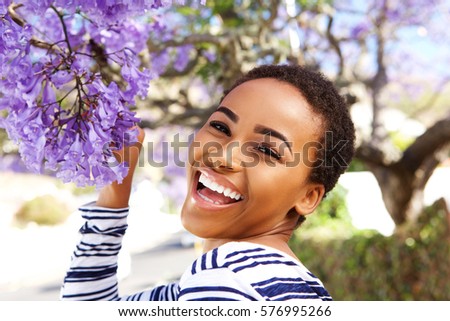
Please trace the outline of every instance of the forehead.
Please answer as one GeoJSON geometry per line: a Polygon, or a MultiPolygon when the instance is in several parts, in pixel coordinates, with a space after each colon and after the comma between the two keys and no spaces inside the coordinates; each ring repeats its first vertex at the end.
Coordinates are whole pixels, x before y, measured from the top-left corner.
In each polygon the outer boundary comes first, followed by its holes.
{"type": "Polygon", "coordinates": [[[249,125],[256,123],[269,127],[281,132],[285,135],[293,142],[297,140],[317,140],[323,135],[321,116],[313,112],[311,107],[298,89],[292,85],[272,78],[263,78],[248,81],[238,86],[225,96],[221,104],[231,109],[239,116],[239,122],[243,122],[249,125]]]}

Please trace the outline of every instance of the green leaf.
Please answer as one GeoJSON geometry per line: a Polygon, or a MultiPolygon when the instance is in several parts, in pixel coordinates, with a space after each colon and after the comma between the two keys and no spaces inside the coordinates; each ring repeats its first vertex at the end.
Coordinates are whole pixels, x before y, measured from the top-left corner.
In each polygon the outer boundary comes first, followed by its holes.
{"type": "Polygon", "coordinates": [[[215,63],[207,63],[202,66],[197,70],[196,74],[205,82],[211,77],[217,74],[220,70],[220,66],[218,62],[213,62],[215,63]]]}

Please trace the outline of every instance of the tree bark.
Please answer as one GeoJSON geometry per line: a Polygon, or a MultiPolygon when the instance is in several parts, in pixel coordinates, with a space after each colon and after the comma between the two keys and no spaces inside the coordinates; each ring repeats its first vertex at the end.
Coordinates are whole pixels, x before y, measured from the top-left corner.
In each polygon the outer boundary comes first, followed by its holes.
{"type": "Polygon", "coordinates": [[[404,152],[401,158],[397,161],[390,163],[384,156],[382,151],[371,146],[361,146],[357,151],[356,157],[363,161],[375,176],[382,192],[383,201],[396,226],[400,226],[406,222],[415,221],[423,209],[424,204],[423,199],[424,188],[436,167],[447,157],[450,150],[450,116],[449,116],[437,122],[432,126],[423,134],[416,139],[404,152]]]}
{"type": "Polygon", "coordinates": [[[422,207],[420,201],[420,193],[414,189],[414,175],[404,169],[401,164],[398,163],[391,166],[376,166],[378,167],[369,166],[372,172],[376,178],[381,190],[383,200],[387,210],[388,211],[396,226],[399,226],[406,222],[406,213],[410,212],[412,205],[417,205],[413,208],[422,207]]]}

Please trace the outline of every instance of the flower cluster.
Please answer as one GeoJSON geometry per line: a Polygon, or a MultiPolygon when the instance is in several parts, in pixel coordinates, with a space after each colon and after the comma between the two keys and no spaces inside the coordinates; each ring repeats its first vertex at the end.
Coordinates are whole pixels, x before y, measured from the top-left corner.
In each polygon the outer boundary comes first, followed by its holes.
{"type": "MultiPolygon", "coordinates": [[[[75,0],[71,1],[51,0],[25,0],[16,5],[10,1],[0,0],[0,110],[3,116],[0,120],[0,126],[5,128],[10,138],[18,144],[20,154],[27,167],[35,172],[52,171],[65,182],[74,182],[79,186],[94,185],[101,186],[116,180],[121,181],[127,172],[127,164],[116,164],[113,151],[136,141],[136,131],[131,129],[139,120],[131,109],[135,104],[135,96],[146,97],[150,80],[161,73],[160,66],[152,62],[152,70],[139,68],[140,62],[137,55],[144,49],[151,29],[162,27],[160,22],[140,24],[138,19],[128,19],[138,14],[170,5],[173,1],[155,0],[75,0]]],[[[177,67],[183,69],[187,62],[179,57],[177,67]]]]}

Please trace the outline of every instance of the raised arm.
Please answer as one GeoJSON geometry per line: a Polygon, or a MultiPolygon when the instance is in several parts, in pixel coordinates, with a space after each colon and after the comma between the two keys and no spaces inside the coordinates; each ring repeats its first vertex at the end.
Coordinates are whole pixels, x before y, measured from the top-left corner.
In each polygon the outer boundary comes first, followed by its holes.
{"type": "Polygon", "coordinates": [[[129,165],[129,173],[120,184],[116,182],[102,188],[96,201],[81,207],[78,211],[86,221],[80,230],[81,238],[73,253],[71,263],[66,275],[61,291],[61,300],[176,300],[178,288],[177,284],[172,284],[126,297],[119,297],[117,277],[118,255],[127,226],[128,204],[130,196],[134,171],[138,161],[140,151],[144,137],[144,131],[139,128],[138,143],[114,154],[120,162],[127,161],[129,165]]]}
{"type": "Polygon", "coordinates": [[[120,163],[126,161],[129,166],[129,171],[127,175],[120,184],[115,181],[115,182],[102,188],[97,199],[96,204],[97,206],[109,208],[127,208],[130,196],[132,185],[133,176],[138,160],[143,141],[145,137],[145,133],[141,128],[137,127],[139,131],[138,138],[138,142],[132,146],[127,147],[114,153],[116,158],[120,163]]]}

